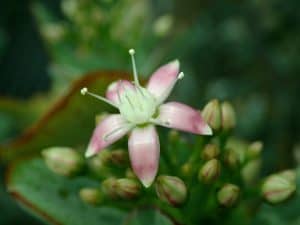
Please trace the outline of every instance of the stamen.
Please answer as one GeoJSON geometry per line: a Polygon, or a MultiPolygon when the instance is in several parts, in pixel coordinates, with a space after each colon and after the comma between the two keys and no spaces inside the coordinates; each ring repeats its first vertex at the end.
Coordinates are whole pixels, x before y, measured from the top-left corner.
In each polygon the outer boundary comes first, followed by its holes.
{"type": "Polygon", "coordinates": [[[81,94],[84,95],[88,94],[89,95],[108,104],[118,109],[118,108],[114,103],[107,99],[103,97],[90,92],[89,93],[88,89],[85,87],[81,89],[81,94]]]}
{"type": "Polygon", "coordinates": [[[136,68],[135,59],[134,57],[135,51],[134,49],[130,49],[129,52],[129,53],[131,56],[133,71],[134,78],[134,82],[136,86],[140,86],[138,78],[137,70],[136,68]]]}

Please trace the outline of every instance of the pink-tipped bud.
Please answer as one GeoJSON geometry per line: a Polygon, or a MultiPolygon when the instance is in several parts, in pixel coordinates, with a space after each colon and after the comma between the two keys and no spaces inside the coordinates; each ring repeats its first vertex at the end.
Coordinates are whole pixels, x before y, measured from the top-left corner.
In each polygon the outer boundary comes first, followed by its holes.
{"type": "Polygon", "coordinates": [[[207,160],[214,159],[212,158],[217,158],[220,153],[220,150],[218,146],[214,144],[207,144],[204,148],[202,152],[202,159],[207,160]]]}
{"type": "Polygon", "coordinates": [[[207,161],[199,171],[199,179],[205,183],[211,183],[217,180],[220,175],[221,168],[220,163],[219,161],[215,159],[210,159],[212,160],[207,161]]]}
{"type": "Polygon", "coordinates": [[[98,205],[102,200],[102,196],[100,190],[99,190],[96,188],[83,188],[79,191],[79,195],[82,201],[90,205],[98,205]]]}
{"type": "Polygon", "coordinates": [[[234,205],[237,201],[239,196],[240,190],[240,188],[236,185],[228,183],[229,184],[225,184],[218,192],[217,195],[218,202],[222,205],[226,207],[230,207],[234,205]]]}
{"type": "Polygon", "coordinates": [[[221,106],[222,116],[222,128],[226,131],[230,130],[234,128],[236,124],[236,118],[235,111],[232,105],[228,102],[223,102],[221,106]]]}
{"type": "Polygon", "coordinates": [[[155,184],[156,192],[158,196],[161,200],[170,204],[171,205],[175,206],[175,207],[180,205],[185,202],[187,195],[187,189],[185,184],[180,178],[172,176],[160,175],[157,179],[155,184]]]}
{"type": "Polygon", "coordinates": [[[140,194],[141,190],[141,186],[136,180],[125,178],[121,178],[123,179],[118,179],[116,182],[116,191],[119,197],[123,198],[124,199],[131,199],[135,198],[140,194]]]}
{"type": "Polygon", "coordinates": [[[221,108],[220,104],[218,100],[215,99],[207,103],[201,113],[204,119],[209,125],[214,130],[218,130],[221,128],[222,122],[222,117],[221,108]]]}
{"type": "Polygon", "coordinates": [[[79,172],[82,168],[84,164],[84,163],[83,159],[79,153],[71,148],[65,147],[53,147],[42,150],[42,155],[49,169],[53,171],[55,173],[64,176],[70,176],[74,175],[79,172]]]}
{"type": "Polygon", "coordinates": [[[275,174],[268,177],[267,177],[262,186],[262,194],[265,200],[269,202],[274,204],[282,202],[289,198],[295,191],[296,190],[296,186],[295,182],[291,180],[290,176],[287,178],[285,174],[281,175],[279,174],[275,174]]]}

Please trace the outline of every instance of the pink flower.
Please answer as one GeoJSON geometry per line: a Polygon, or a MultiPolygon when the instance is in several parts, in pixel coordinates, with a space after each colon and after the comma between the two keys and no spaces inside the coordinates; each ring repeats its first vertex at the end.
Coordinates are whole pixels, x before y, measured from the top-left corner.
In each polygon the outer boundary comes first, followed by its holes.
{"type": "Polygon", "coordinates": [[[212,135],[212,130],[203,119],[198,111],[188,106],[178,102],[173,102],[163,103],[169,95],[177,81],[183,78],[184,74],[179,71],[179,61],[175,60],[161,67],[154,72],[145,88],[140,85],[138,78],[134,56],[135,52],[132,48],[129,52],[131,56],[133,67],[134,83],[124,80],[120,80],[111,84],[108,88],[106,94],[106,98],[90,93],[85,87],[81,91],[82,94],[89,94],[111,105],[119,110],[120,114],[112,114],[103,119],[94,131],[86,152],[86,157],[92,156],[130,132],[130,136],[128,142],[129,154],[133,170],[145,187],[149,187],[155,178],[158,169],[160,150],[159,139],[154,125],[159,125],[184,131],[196,134],[208,135],[212,135]]]}

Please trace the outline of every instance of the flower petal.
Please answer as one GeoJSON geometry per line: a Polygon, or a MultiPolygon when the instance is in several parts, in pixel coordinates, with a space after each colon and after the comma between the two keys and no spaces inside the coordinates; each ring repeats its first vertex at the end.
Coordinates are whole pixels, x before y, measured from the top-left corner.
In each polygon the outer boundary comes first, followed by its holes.
{"type": "Polygon", "coordinates": [[[178,60],[175,60],[157,69],[150,78],[149,82],[148,83],[147,88],[149,91],[151,93],[158,99],[159,103],[163,102],[169,95],[178,78],[179,68],[180,64],[178,60]]]}
{"type": "Polygon", "coordinates": [[[123,92],[127,89],[135,88],[134,87],[134,86],[130,81],[124,80],[119,80],[110,84],[107,89],[106,94],[106,98],[113,102],[114,103],[118,104],[119,102],[119,96],[121,96],[123,92]]]}
{"type": "Polygon", "coordinates": [[[197,134],[208,135],[212,135],[212,130],[204,120],[201,115],[200,112],[184,104],[176,102],[170,102],[160,106],[159,111],[159,116],[155,119],[160,125],[185,131],[197,134]]]}
{"type": "Polygon", "coordinates": [[[129,154],[131,163],[133,170],[137,176],[141,181],[145,187],[149,187],[152,183],[157,173],[159,162],[160,147],[159,143],[159,139],[156,130],[152,125],[142,128],[135,128],[132,132],[130,136],[128,144],[129,148],[129,154]]]}
{"type": "Polygon", "coordinates": [[[131,128],[130,124],[129,124],[124,120],[120,114],[112,114],[103,119],[94,131],[87,150],[85,154],[86,157],[89,157],[95,154],[101,150],[119,139],[125,135],[131,128]]]}

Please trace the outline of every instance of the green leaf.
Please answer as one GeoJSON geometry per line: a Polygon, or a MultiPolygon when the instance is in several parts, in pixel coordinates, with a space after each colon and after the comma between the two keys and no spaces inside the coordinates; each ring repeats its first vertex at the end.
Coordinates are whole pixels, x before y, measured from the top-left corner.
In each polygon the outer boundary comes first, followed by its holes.
{"type": "Polygon", "coordinates": [[[173,225],[173,223],[167,217],[162,214],[157,210],[153,209],[145,209],[143,210],[137,210],[133,211],[131,215],[128,219],[128,221],[123,224],[127,225],[169,225],[173,225]]]}
{"type": "Polygon", "coordinates": [[[42,159],[38,158],[20,161],[12,166],[9,171],[7,178],[7,184],[8,190],[11,194],[19,203],[38,217],[51,224],[76,225],[88,224],[91,225],[120,225],[125,217],[126,213],[118,209],[105,206],[95,207],[89,206],[85,204],[79,199],[78,194],[79,189],[86,186],[93,187],[99,186],[98,182],[85,177],[81,177],[70,179],[56,175],[49,170],[45,165],[42,159]]]}
{"type": "Polygon", "coordinates": [[[68,92],[54,104],[49,104],[49,110],[39,118],[37,122],[31,125],[20,137],[8,144],[0,146],[0,158],[6,160],[10,160],[18,156],[27,155],[30,153],[35,153],[44,148],[51,146],[66,146],[75,147],[80,146],[85,147],[91,135],[95,125],[95,115],[105,111],[110,111],[115,110],[107,104],[88,96],[82,96],[80,93],[81,88],[88,87],[91,91],[101,95],[105,95],[105,91],[108,85],[112,82],[119,79],[128,79],[128,77],[125,73],[115,72],[95,72],[87,75],[81,79],[73,83],[68,92]]]}

